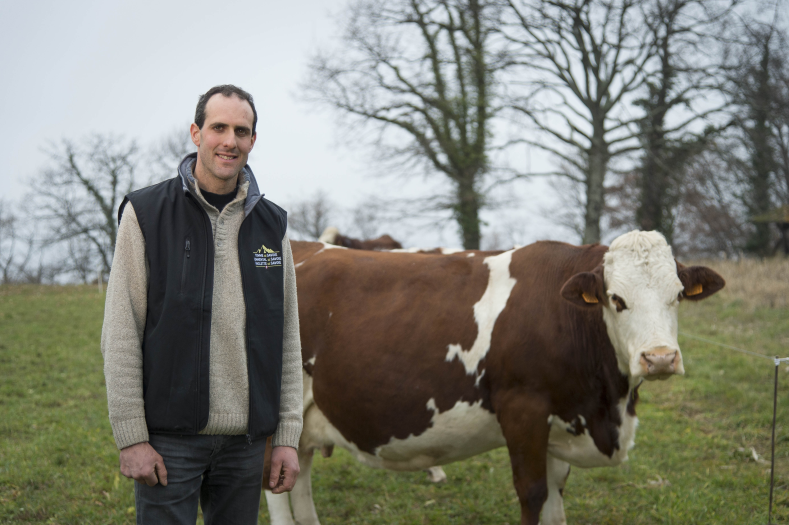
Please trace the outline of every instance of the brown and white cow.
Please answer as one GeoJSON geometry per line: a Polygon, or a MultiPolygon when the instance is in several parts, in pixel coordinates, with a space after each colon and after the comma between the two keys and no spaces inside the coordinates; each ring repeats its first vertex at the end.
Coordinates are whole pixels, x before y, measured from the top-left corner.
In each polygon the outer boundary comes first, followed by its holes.
{"type": "MultiPolygon", "coordinates": [[[[399,470],[417,470],[457,461],[502,446],[508,446],[516,491],[521,505],[521,524],[565,524],[562,491],[571,466],[583,467],[612,466],[624,461],[635,439],[637,388],[643,379],[663,379],[684,371],[677,335],[678,301],[703,299],[725,286],[722,277],[706,267],[685,267],[676,262],[663,236],[653,232],[631,232],[616,239],[610,247],[543,242],[493,255],[482,252],[435,255],[355,251],[317,243],[292,243],[296,262],[304,369],[304,427],[299,450],[301,474],[290,497],[297,524],[319,524],[311,493],[310,470],[313,451],[339,444],[368,466],[399,470]]],[[[273,525],[293,524],[287,494],[267,495],[273,525]]]]}

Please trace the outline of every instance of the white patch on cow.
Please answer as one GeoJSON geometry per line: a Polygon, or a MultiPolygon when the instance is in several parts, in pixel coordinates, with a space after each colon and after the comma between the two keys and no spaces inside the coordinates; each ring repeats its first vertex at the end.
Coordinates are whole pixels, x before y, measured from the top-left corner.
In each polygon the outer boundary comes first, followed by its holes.
{"type": "MultiPolygon", "coordinates": [[[[433,412],[430,427],[418,435],[411,435],[404,439],[391,438],[390,442],[377,448],[373,454],[361,451],[355,444],[345,439],[313,402],[305,412],[303,430],[298,450],[316,449],[326,445],[337,445],[349,450],[356,459],[367,466],[402,471],[416,471],[461,460],[506,445],[504,438],[496,416],[481,406],[481,401],[471,403],[459,401],[450,409],[444,412],[438,412],[435,401],[432,397],[425,406],[433,412]]],[[[305,398],[312,400],[311,379],[305,382],[305,398]],[[309,393],[306,385],[309,381],[309,393]]]]}
{"type": "Polygon", "coordinates": [[[678,325],[678,294],[684,289],[678,277],[672,251],[662,235],[656,232],[633,231],[615,239],[604,257],[604,279],[609,298],[615,294],[625,301],[627,308],[618,313],[613,302],[603,309],[603,316],[608,334],[616,351],[620,371],[630,376],[634,382],[645,375],[640,361],[643,353],[655,350],[678,352],[676,373],[684,373],[677,337],[678,325]]]}
{"type": "Polygon", "coordinates": [[[473,257],[476,255],[473,251],[472,253],[467,254],[467,256],[468,258],[473,257]]]}
{"type": "Polygon", "coordinates": [[[340,249],[345,250],[349,249],[347,247],[326,243],[324,241],[322,248],[317,252],[314,254],[317,255],[325,250],[334,249],[340,249]]]}
{"type": "Polygon", "coordinates": [[[482,400],[472,403],[458,401],[450,410],[440,413],[432,397],[425,406],[433,412],[430,427],[422,433],[416,436],[412,435],[404,439],[392,438],[389,443],[376,449],[376,457],[381,459],[383,468],[391,468],[390,464],[395,463],[399,465],[399,469],[411,470],[458,461],[504,445],[505,441],[502,432],[495,415],[482,407],[482,400]]]}
{"type": "Polygon", "coordinates": [[[618,465],[627,459],[629,450],[633,448],[638,419],[626,413],[629,396],[620,400],[619,409],[622,422],[619,428],[619,447],[611,457],[603,453],[598,449],[589,433],[588,428],[584,428],[583,434],[575,436],[567,430],[575,430],[575,425],[562,419],[555,415],[549,417],[550,430],[548,452],[553,456],[574,466],[585,468],[612,466],[618,465]]]}
{"type": "Polygon", "coordinates": [[[300,262],[295,264],[295,268],[298,268],[312,258],[322,253],[327,250],[332,249],[340,249],[347,250],[348,248],[331,244],[322,241],[322,248],[310,255],[300,262]]]}
{"type": "Polygon", "coordinates": [[[475,374],[480,361],[485,357],[490,348],[492,334],[496,320],[505,307],[516,281],[510,274],[509,269],[513,251],[509,251],[498,255],[484,258],[484,262],[489,268],[489,276],[487,288],[482,296],[473,308],[478,331],[477,336],[470,350],[465,350],[458,344],[449,344],[445,361],[450,362],[456,357],[463,363],[468,375],[475,374]]]}
{"type": "Polygon", "coordinates": [[[548,497],[543,505],[541,513],[540,525],[566,525],[566,520],[563,505],[563,500],[561,492],[565,485],[571,467],[568,463],[547,454],[547,479],[548,497]]]}
{"type": "Polygon", "coordinates": [[[482,378],[485,374],[485,370],[482,370],[482,371],[477,377],[475,381],[475,386],[478,387],[482,378]]]}
{"type": "Polygon", "coordinates": [[[412,248],[407,248],[395,249],[387,250],[387,252],[392,253],[421,253],[427,250],[424,250],[426,249],[415,247],[410,247],[412,248]]]}
{"type": "Polygon", "coordinates": [[[268,508],[271,525],[296,525],[292,516],[288,493],[274,494],[269,490],[265,490],[264,492],[268,508]]]}
{"type": "Polygon", "coordinates": [[[314,365],[316,361],[316,357],[314,356],[308,360],[307,363],[314,366],[314,365]]]}
{"type": "Polygon", "coordinates": [[[434,467],[431,467],[426,470],[427,472],[429,481],[433,483],[443,483],[448,479],[446,474],[442,467],[438,466],[434,467]]]}
{"type": "Polygon", "coordinates": [[[462,248],[440,248],[440,250],[441,254],[448,255],[459,253],[460,253],[466,250],[462,248]]]}

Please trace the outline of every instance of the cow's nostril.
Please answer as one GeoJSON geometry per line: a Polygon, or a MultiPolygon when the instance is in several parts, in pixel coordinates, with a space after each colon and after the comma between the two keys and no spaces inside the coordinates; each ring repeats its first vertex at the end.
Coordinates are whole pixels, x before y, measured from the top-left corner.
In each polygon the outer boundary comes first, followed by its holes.
{"type": "Polygon", "coordinates": [[[647,375],[661,375],[672,374],[676,372],[677,357],[678,353],[674,350],[673,352],[659,353],[643,353],[641,357],[641,363],[647,375]]]}

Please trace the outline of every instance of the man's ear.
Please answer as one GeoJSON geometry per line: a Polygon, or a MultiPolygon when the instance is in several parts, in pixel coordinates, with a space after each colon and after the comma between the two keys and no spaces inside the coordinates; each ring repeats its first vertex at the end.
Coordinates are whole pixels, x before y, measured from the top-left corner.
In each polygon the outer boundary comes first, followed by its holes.
{"type": "Polygon", "coordinates": [[[200,145],[200,129],[197,125],[196,123],[192,123],[190,127],[190,135],[192,140],[195,145],[195,146],[199,147],[200,145]]]}
{"type": "Polygon", "coordinates": [[[687,267],[676,261],[678,275],[683,285],[684,289],[681,294],[681,298],[695,301],[705,299],[720,290],[725,286],[725,280],[717,273],[708,267],[702,266],[695,266],[687,267]]]}
{"type": "Polygon", "coordinates": [[[596,307],[608,303],[603,280],[603,266],[599,265],[592,272],[584,272],[576,274],[567,281],[563,286],[560,292],[563,298],[577,306],[584,308],[596,307]]]}

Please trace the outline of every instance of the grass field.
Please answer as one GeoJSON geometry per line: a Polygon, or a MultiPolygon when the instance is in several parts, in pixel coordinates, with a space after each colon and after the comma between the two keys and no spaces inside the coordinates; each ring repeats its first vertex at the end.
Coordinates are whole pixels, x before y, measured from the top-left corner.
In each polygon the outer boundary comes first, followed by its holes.
{"type": "MultiPolygon", "coordinates": [[[[117,455],[108,422],[99,342],[104,298],[92,287],[0,287],[0,523],[134,523],[132,483],[118,474],[117,455]]],[[[573,470],[565,492],[565,506],[570,524],[766,524],[774,364],[768,360],[751,357],[681,336],[687,376],[644,385],[638,410],[641,422],[630,461],[615,469],[573,470]]],[[[499,450],[445,467],[449,480],[443,484],[430,484],[423,473],[396,473],[362,468],[340,449],[329,459],[316,458],[313,473],[316,506],[324,524],[516,524],[520,518],[505,449],[499,450]]],[[[730,290],[699,304],[682,304],[681,331],[769,355],[789,356],[789,308],[781,289],[788,262],[782,260],[775,268],[746,270],[733,264],[715,266],[730,280],[730,290]],[[761,276],[751,287],[746,282],[754,272],[761,276]]],[[[789,369],[782,365],[780,375],[776,485],[775,523],[789,523],[789,369]]],[[[264,502],[259,523],[269,523],[264,502]]]]}

